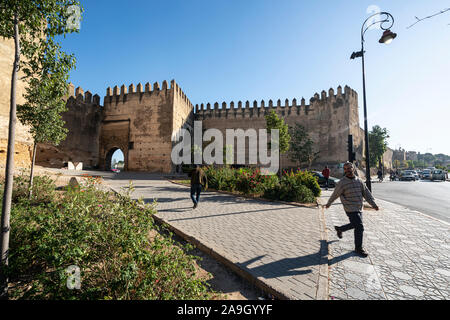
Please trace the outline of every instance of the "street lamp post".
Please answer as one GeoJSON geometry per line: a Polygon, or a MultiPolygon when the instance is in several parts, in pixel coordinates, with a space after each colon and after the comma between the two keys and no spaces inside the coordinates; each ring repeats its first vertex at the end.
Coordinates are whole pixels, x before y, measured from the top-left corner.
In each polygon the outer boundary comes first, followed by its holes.
{"type": "Polygon", "coordinates": [[[379,41],[380,43],[389,44],[397,35],[389,30],[394,25],[394,18],[390,13],[386,12],[381,12],[373,15],[367,18],[364,22],[361,29],[361,51],[352,53],[351,58],[352,59],[359,57],[363,58],[362,59],[363,91],[364,118],[365,138],[365,147],[366,169],[366,182],[367,188],[371,191],[370,165],[368,132],[367,117],[366,88],[365,87],[365,74],[364,51],[364,34],[371,26],[376,24],[380,24],[380,28],[385,31],[379,41]],[[364,29],[364,27],[369,19],[373,17],[379,15],[381,18],[381,20],[373,22],[364,29]],[[387,29],[382,25],[386,23],[391,23],[387,29]],[[392,21],[389,19],[392,18],[392,21]]]}

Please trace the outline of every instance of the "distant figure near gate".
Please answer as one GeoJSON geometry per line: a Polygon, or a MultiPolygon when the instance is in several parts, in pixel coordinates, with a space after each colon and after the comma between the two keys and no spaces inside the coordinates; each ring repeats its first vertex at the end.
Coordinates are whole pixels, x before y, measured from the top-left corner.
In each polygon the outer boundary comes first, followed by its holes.
{"type": "Polygon", "coordinates": [[[326,190],[328,190],[329,182],[330,171],[328,167],[329,166],[325,166],[325,167],[322,172],[323,177],[324,176],[326,183],[326,190]]]}

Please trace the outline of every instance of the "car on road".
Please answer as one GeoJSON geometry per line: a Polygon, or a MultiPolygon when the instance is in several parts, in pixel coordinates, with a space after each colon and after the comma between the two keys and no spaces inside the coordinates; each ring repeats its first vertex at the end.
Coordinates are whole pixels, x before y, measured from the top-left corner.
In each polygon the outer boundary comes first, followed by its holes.
{"type": "Polygon", "coordinates": [[[400,181],[416,181],[416,177],[415,176],[412,172],[412,170],[405,170],[401,172],[400,177],[400,181]]]}
{"type": "Polygon", "coordinates": [[[423,171],[419,170],[417,172],[419,176],[419,179],[422,179],[422,172],[423,171]]]}
{"type": "Polygon", "coordinates": [[[415,170],[411,170],[411,172],[415,177],[416,181],[420,179],[418,172],[415,170]]]}
{"type": "Polygon", "coordinates": [[[427,180],[431,180],[432,171],[429,169],[424,169],[422,173],[422,179],[427,180]]]}
{"type": "MultiPolygon", "coordinates": [[[[317,171],[312,171],[313,176],[318,180],[319,186],[324,187],[326,182],[325,179],[325,178],[321,172],[317,171]]],[[[336,184],[341,180],[330,176],[329,179],[329,188],[335,188],[336,184]]]]}
{"type": "Polygon", "coordinates": [[[432,171],[431,176],[431,181],[438,180],[446,181],[447,173],[443,170],[439,169],[435,169],[437,170],[432,171]]]}

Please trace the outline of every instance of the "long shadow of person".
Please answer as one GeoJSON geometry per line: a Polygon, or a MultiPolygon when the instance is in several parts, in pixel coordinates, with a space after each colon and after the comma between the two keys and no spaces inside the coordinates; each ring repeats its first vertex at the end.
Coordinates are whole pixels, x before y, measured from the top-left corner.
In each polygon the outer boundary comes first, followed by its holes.
{"type": "Polygon", "coordinates": [[[320,240],[320,250],[316,253],[294,258],[286,258],[252,268],[247,267],[251,264],[259,260],[263,259],[266,255],[259,256],[242,263],[238,263],[237,265],[250,273],[254,276],[268,279],[286,276],[291,276],[307,274],[312,272],[312,270],[307,268],[312,266],[319,265],[324,262],[323,258],[327,258],[328,252],[327,245],[328,247],[327,241],[323,240],[320,240]]]}

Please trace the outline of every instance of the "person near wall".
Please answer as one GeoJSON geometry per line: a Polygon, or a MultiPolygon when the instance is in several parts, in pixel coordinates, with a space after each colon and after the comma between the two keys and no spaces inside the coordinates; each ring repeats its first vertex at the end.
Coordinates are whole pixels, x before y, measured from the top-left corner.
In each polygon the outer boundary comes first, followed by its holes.
{"type": "Polygon", "coordinates": [[[193,209],[197,208],[200,199],[200,195],[202,190],[202,188],[207,189],[207,177],[203,170],[197,165],[196,164],[194,169],[191,173],[191,188],[190,195],[191,193],[191,198],[194,204],[193,209]]]}
{"type": "Polygon", "coordinates": [[[330,169],[329,170],[328,166],[324,166],[326,167],[322,170],[322,175],[324,176],[326,184],[326,190],[328,190],[329,185],[330,169]]]}

